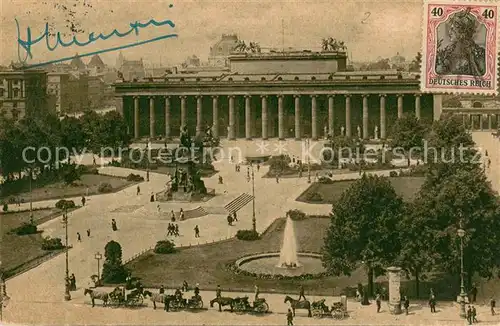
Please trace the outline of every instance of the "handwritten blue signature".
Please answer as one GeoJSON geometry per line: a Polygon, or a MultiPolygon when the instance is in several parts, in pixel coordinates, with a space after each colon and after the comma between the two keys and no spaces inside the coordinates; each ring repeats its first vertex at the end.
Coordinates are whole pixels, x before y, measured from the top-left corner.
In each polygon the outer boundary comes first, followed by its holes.
{"type": "MultiPolygon", "coordinates": [[[[151,25],[155,27],[159,27],[167,25],[174,29],[175,25],[171,20],[157,21],[152,19],[145,23],[137,22],[129,23],[130,29],[126,32],[122,33],[115,29],[110,33],[106,35],[100,33],[96,36],[94,32],[88,34],[88,40],[81,42],[75,36],[68,42],[64,42],[61,38],[60,31],[55,34],[55,44],[50,45],[50,37],[49,24],[46,23],[44,33],[37,38],[33,39],[30,26],[26,30],[26,40],[21,39],[19,21],[15,18],[17,29],[18,41],[18,57],[21,63],[25,64],[29,59],[33,59],[32,46],[44,40],[48,50],[52,51],[56,50],[58,46],[65,47],[75,46],[84,47],[99,40],[107,40],[113,37],[117,37],[122,38],[127,36],[134,32],[137,37],[141,28],[145,28],[151,25]],[[23,50],[25,51],[25,56],[20,56],[23,50]]],[[[141,45],[158,41],[165,39],[177,37],[176,33],[162,35],[154,38],[119,46],[82,54],[79,54],[78,57],[84,57],[102,53],[109,52],[141,45]]],[[[25,66],[31,68],[48,64],[62,62],[71,60],[76,56],[72,56],[25,66]]]]}

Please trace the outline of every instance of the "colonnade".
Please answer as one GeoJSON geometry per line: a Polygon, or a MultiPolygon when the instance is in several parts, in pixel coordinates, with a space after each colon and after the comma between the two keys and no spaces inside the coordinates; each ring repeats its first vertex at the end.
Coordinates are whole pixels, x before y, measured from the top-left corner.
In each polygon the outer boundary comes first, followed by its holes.
{"type": "MultiPolygon", "coordinates": [[[[414,114],[419,120],[421,116],[421,94],[415,94],[294,94],[294,109],[295,139],[301,139],[303,135],[301,128],[301,97],[309,96],[311,100],[310,110],[311,114],[311,139],[317,139],[321,136],[318,127],[318,96],[326,96],[328,108],[327,131],[330,136],[341,134],[349,137],[353,136],[351,120],[351,98],[355,96],[362,96],[362,138],[366,139],[370,138],[369,121],[369,108],[368,101],[369,97],[378,97],[380,114],[380,139],[387,138],[386,100],[389,95],[397,96],[397,117],[401,118],[403,114],[403,96],[410,96],[414,97],[414,114]],[[345,124],[340,131],[334,131],[335,111],[335,96],[344,97],[345,124]]],[[[285,139],[284,104],[284,94],[276,95],[244,95],[245,139],[252,139],[253,128],[251,99],[256,96],[260,96],[261,107],[262,139],[268,139],[269,110],[268,101],[270,96],[277,96],[278,139],[285,139]]],[[[203,127],[203,113],[202,100],[204,96],[210,96],[212,100],[212,115],[213,121],[212,131],[215,137],[219,137],[219,110],[219,95],[178,95],[180,99],[180,125],[185,126],[187,122],[187,96],[194,96],[196,100],[196,134],[202,133],[203,127]]],[[[227,137],[231,140],[236,139],[236,130],[235,97],[240,95],[226,95],[228,100],[228,111],[229,122],[227,128],[227,137]]],[[[172,95],[163,95],[165,106],[165,119],[164,134],[167,138],[172,135],[171,124],[171,101],[172,95]]],[[[156,96],[149,96],[149,136],[153,138],[157,135],[155,128],[156,121],[155,114],[155,102],[156,96]]],[[[133,105],[134,115],[134,137],[139,138],[140,134],[139,127],[140,111],[139,96],[134,96],[133,105]]]]}
{"type": "Polygon", "coordinates": [[[471,130],[496,130],[500,129],[500,114],[494,113],[454,113],[462,116],[463,125],[467,128],[471,130]],[[475,127],[477,120],[478,128],[475,127]],[[487,126],[485,127],[486,122],[487,122],[487,126]]]}

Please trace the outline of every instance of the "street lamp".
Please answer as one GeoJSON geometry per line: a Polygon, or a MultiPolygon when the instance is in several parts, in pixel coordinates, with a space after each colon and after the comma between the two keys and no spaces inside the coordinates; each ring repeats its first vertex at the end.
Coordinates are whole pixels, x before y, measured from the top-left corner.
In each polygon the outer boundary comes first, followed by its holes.
{"type": "Polygon", "coordinates": [[[254,173],[254,167],[252,164],[250,165],[252,170],[251,172],[252,188],[252,221],[253,231],[256,232],[256,225],[255,206],[255,192],[254,173]]]}
{"type": "Polygon", "coordinates": [[[69,248],[68,243],[68,222],[67,207],[64,207],[63,217],[62,222],[64,224],[65,232],[65,292],[64,297],[65,301],[70,301],[71,299],[70,289],[69,270],[69,259],[68,252],[69,248]]]}
{"type": "Polygon", "coordinates": [[[462,229],[462,218],[460,221],[460,226],[458,230],[457,229],[457,233],[460,239],[460,253],[461,273],[461,277],[460,298],[460,317],[465,318],[466,318],[466,309],[465,311],[466,297],[467,295],[465,291],[464,282],[464,264],[463,243],[463,239],[466,233],[464,229],[462,229]]]}
{"type": "Polygon", "coordinates": [[[97,282],[100,283],[100,261],[102,258],[102,254],[100,252],[96,252],[94,257],[97,261],[97,280],[98,278],[97,282]]]}

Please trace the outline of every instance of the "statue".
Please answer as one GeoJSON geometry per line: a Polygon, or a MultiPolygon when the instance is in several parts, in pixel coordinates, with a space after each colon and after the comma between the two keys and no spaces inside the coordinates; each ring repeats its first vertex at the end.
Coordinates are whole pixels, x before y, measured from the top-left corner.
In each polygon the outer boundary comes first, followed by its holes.
{"type": "Polygon", "coordinates": [[[361,138],[361,129],[359,125],[357,127],[357,132],[358,138],[361,138]]]}
{"type": "Polygon", "coordinates": [[[329,47],[328,42],[328,40],[324,38],[322,40],[322,49],[323,51],[327,51],[329,47]]]}
{"type": "Polygon", "coordinates": [[[123,73],[121,71],[117,71],[117,75],[118,79],[123,81],[124,80],[123,73]]]}
{"type": "Polygon", "coordinates": [[[324,138],[327,139],[328,137],[328,129],[326,125],[324,127],[324,138]]]}
{"type": "Polygon", "coordinates": [[[374,131],[374,136],[375,140],[378,140],[378,126],[375,126],[374,131]]]}
{"type": "Polygon", "coordinates": [[[322,51],[346,51],[347,49],[344,42],[342,41],[338,41],[335,39],[331,37],[327,38],[323,38],[322,41],[322,51]]]}
{"type": "Polygon", "coordinates": [[[345,130],[344,126],[341,126],[341,136],[345,136],[344,132],[345,130]]]}
{"type": "Polygon", "coordinates": [[[181,145],[184,147],[190,148],[191,146],[191,139],[188,132],[187,126],[183,126],[182,128],[181,126],[181,132],[180,137],[181,145]]]}

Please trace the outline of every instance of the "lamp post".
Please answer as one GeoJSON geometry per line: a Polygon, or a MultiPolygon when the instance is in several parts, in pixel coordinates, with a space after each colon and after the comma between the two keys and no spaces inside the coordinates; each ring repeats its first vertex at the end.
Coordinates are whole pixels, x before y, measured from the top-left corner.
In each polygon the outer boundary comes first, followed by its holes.
{"type": "Polygon", "coordinates": [[[252,169],[251,173],[252,187],[252,221],[253,231],[256,232],[256,225],[255,206],[255,192],[254,173],[254,168],[252,164],[251,165],[251,169],[252,169]]]}
{"type": "Polygon", "coordinates": [[[65,292],[64,297],[65,301],[70,301],[71,299],[70,289],[69,272],[69,262],[68,249],[69,251],[68,242],[68,220],[67,209],[68,208],[64,207],[63,219],[62,221],[64,225],[65,231],[65,292]]]}
{"type": "Polygon", "coordinates": [[[311,183],[311,177],[310,162],[309,147],[310,145],[309,138],[306,138],[305,143],[306,141],[307,158],[308,173],[308,177],[307,182],[310,183],[311,183]]]}
{"type": "Polygon", "coordinates": [[[147,160],[146,163],[147,166],[146,171],[146,181],[149,182],[149,173],[150,165],[149,167],[150,155],[149,140],[149,138],[145,148],[146,160],[147,160]]]}
{"type": "Polygon", "coordinates": [[[460,275],[461,275],[460,297],[460,317],[465,318],[466,318],[466,309],[465,311],[466,297],[467,295],[465,291],[464,282],[464,264],[463,243],[463,239],[466,233],[464,229],[461,228],[463,227],[462,218],[460,221],[460,226],[458,230],[457,229],[457,233],[460,239],[460,265],[461,271],[460,275]]]}
{"type": "MultiPolygon", "coordinates": [[[[98,278],[97,282],[100,283],[100,261],[102,258],[102,254],[100,252],[96,252],[94,257],[97,261],[97,278],[98,278]]],[[[97,287],[97,284],[96,285],[97,287]]]]}

